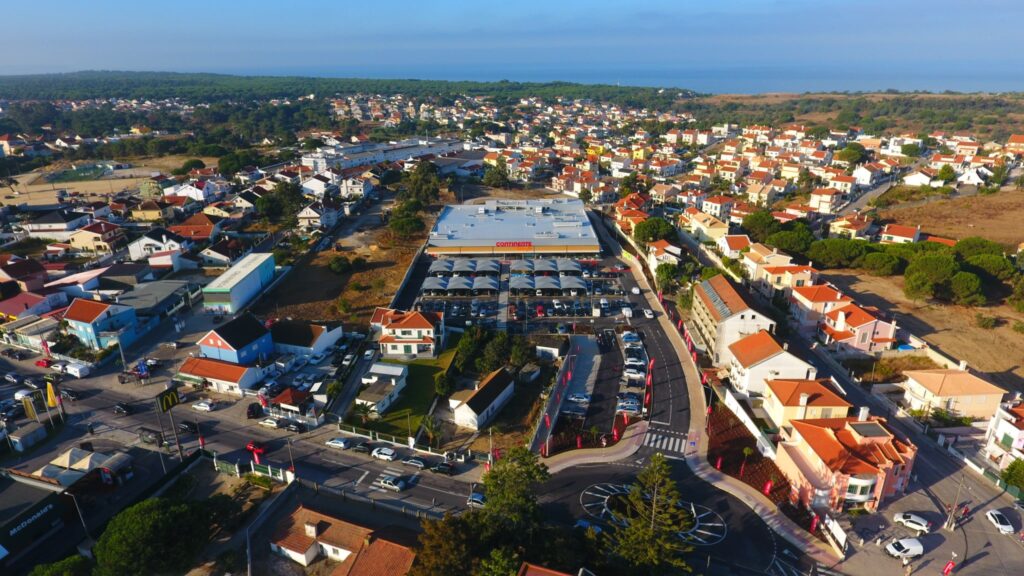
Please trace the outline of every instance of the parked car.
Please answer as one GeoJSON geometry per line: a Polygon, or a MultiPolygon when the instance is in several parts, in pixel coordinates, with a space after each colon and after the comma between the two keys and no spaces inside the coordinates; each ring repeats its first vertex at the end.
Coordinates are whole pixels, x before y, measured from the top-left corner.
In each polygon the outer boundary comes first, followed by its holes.
{"type": "Polygon", "coordinates": [[[0,421],[6,423],[14,421],[25,416],[25,411],[24,406],[20,403],[15,403],[4,408],[2,412],[0,412],[0,421]]]}
{"type": "Polygon", "coordinates": [[[986,517],[1001,534],[1013,534],[1014,530],[1013,526],[1005,515],[999,511],[994,509],[986,512],[986,517]]]}
{"type": "Polygon", "coordinates": [[[904,538],[906,539],[894,540],[884,548],[888,554],[896,558],[906,558],[910,559],[918,557],[923,554],[923,547],[919,540],[915,538],[904,538]]]}
{"type": "Polygon", "coordinates": [[[466,502],[466,506],[469,508],[484,508],[485,504],[485,495],[475,492],[474,492],[469,495],[466,502]]]}
{"type": "Polygon", "coordinates": [[[199,411],[211,412],[215,410],[215,406],[214,402],[210,401],[202,401],[196,403],[192,405],[192,408],[199,411]]]}
{"type": "Polygon", "coordinates": [[[345,356],[342,362],[342,366],[344,367],[348,367],[349,366],[353,363],[355,359],[355,355],[350,353],[345,356]]]}
{"type": "Polygon", "coordinates": [[[351,441],[349,438],[339,437],[335,437],[325,442],[326,445],[330,447],[344,450],[348,449],[351,445],[351,441]]]}
{"type": "Polygon", "coordinates": [[[311,356],[309,361],[311,365],[317,365],[324,361],[326,357],[325,353],[321,352],[311,356]]]}
{"type": "Polygon", "coordinates": [[[14,373],[9,373],[4,375],[4,380],[13,384],[17,384],[21,381],[18,375],[14,373]]]}
{"type": "Polygon", "coordinates": [[[397,492],[403,491],[407,486],[405,481],[397,477],[383,474],[377,482],[379,486],[385,489],[397,492]]]}
{"type": "Polygon", "coordinates": [[[368,440],[362,440],[353,446],[352,451],[358,453],[367,453],[367,454],[371,452],[371,446],[368,440]]]}
{"type": "Polygon", "coordinates": [[[164,348],[177,349],[182,347],[181,343],[174,341],[169,341],[165,342],[161,342],[160,347],[164,348]]]}
{"type": "Polygon", "coordinates": [[[379,447],[374,449],[371,453],[371,457],[382,460],[387,461],[394,461],[397,456],[396,450],[388,447],[379,447]]]}
{"type": "Polygon", "coordinates": [[[113,410],[115,415],[121,415],[121,416],[130,414],[132,410],[129,404],[123,402],[119,402],[115,405],[113,410]]]}
{"type": "Polygon", "coordinates": [[[453,464],[446,462],[442,462],[430,468],[430,472],[437,474],[441,474],[449,476],[455,475],[457,471],[455,466],[453,464]]]}
{"type": "Polygon", "coordinates": [[[297,433],[305,433],[307,429],[306,424],[299,422],[291,421],[287,424],[286,429],[287,431],[297,433]]]}
{"type": "Polygon", "coordinates": [[[267,427],[276,429],[281,427],[280,421],[276,418],[272,417],[268,417],[260,421],[259,425],[267,427]]]}
{"type": "Polygon", "coordinates": [[[925,520],[921,517],[917,515],[909,513],[896,513],[893,518],[893,522],[904,526],[911,530],[917,532],[918,536],[929,532],[930,528],[930,523],[925,520]]]}
{"type": "Polygon", "coordinates": [[[373,360],[376,350],[374,349],[369,349],[364,352],[363,356],[364,360],[373,360]]]}
{"type": "Polygon", "coordinates": [[[567,396],[567,398],[570,402],[579,403],[589,403],[591,399],[591,395],[584,393],[574,393],[567,396]]]}
{"type": "Polygon", "coordinates": [[[53,363],[52,359],[47,358],[43,358],[35,361],[35,366],[45,368],[50,368],[53,363]]]}
{"type": "Polygon", "coordinates": [[[411,457],[402,461],[402,464],[410,466],[419,469],[424,469],[427,465],[426,461],[419,457],[411,457]]]}
{"type": "Polygon", "coordinates": [[[60,388],[60,395],[63,399],[71,401],[77,401],[80,397],[77,391],[69,388],[60,388]]]}
{"type": "Polygon", "coordinates": [[[634,295],[639,295],[641,292],[640,288],[635,286],[633,288],[632,286],[631,293],[634,295]]]}
{"type": "Polygon", "coordinates": [[[645,378],[645,374],[640,370],[636,367],[629,367],[624,370],[623,374],[630,379],[641,379],[645,378]]]}
{"type": "Polygon", "coordinates": [[[643,313],[645,317],[649,319],[653,319],[655,316],[654,312],[650,309],[644,309],[643,313]]]}
{"type": "Polygon", "coordinates": [[[253,454],[260,455],[264,454],[266,451],[266,447],[264,443],[259,441],[254,440],[247,443],[246,450],[253,454]]]}
{"type": "Polygon", "coordinates": [[[178,429],[180,432],[192,434],[198,434],[198,426],[195,422],[183,421],[178,424],[178,429]]]}

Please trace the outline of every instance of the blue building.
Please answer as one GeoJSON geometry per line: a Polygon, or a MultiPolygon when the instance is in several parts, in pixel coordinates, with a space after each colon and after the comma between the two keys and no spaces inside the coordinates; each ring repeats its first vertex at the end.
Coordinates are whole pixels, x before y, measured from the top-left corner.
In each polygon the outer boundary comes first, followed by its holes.
{"type": "Polygon", "coordinates": [[[64,318],[68,326],[67,331],[72,334],[86,346],[97,350],[106,348],[119,342],[123,347],[128,347],[141,336],[135,309],[129,306],[76,298],[64,314],[64,318]]]}
{"type": "Polygon", "coordinates": [[[270,331],[252,315],[247,313],[224,324],[210,331],[199,340],[199,345],[202,356],[241,365],[251,366],[269,358],[274,354],[274,346],[270,331]]]}

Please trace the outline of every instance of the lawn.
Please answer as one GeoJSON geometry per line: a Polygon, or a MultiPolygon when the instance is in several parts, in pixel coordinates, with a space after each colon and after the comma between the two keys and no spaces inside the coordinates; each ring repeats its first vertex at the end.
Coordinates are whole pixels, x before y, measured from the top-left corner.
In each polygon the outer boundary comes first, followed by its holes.
{"type": "Polygon", "coordinates": [[[932,188],[928,186],[920,186],[898,185],[891,188],[870,202],[871,206],[878,208],[886,208],[900,204],[905,203],[918,201],[933,197],[948,198],[955,190],[950,187],[932,188]]]}
{"type": "Polygon", "coordinates": [[[38,238],[26,238],[3,249],[3,251],[17,256],[26,257],[40,254],[45,251],[46,246],[51,242],[49,240],[38,238]]]}
{"type": "Polygon", "coordinates": [[[448,368],[453,360],[460,334],[451,332],[448,336],[448,347],[436,358],[424,358],[402,363],[409,366],[409,373],[407,383],[398,400],[380,418],[366,421],[365,427],[376,431],[401,438],[407,437],[410,433],[415,434],[429,410],[435,395],[434,386],[434,375],[448,368]]]}

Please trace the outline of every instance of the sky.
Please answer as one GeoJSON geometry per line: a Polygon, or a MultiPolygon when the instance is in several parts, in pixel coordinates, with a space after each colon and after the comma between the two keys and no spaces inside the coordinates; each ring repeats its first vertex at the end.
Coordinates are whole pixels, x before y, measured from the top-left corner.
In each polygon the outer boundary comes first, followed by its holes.
{"type": "Polygon", "coordinates": [[[1023,0],[519,0],[512,2],[437,0],[275,0],[143,0],[50,0],[46,2],[6,2],[0,13],[7,49],[0,52],[0,75],[89,70],[133,70],[348,77],[471,80],[569,81],[689,88],[704,92],[760,92],[834,90],[924,90],[993,91],[1024,90],[1024,36],[1014,26],[1024,18],[1023,0]]]}

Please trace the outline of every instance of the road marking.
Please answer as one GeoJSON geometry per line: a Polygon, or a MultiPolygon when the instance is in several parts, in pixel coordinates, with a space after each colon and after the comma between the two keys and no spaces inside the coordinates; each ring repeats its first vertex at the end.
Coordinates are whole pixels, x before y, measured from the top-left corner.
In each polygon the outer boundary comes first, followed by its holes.
{"type": "Polygon", "coordinates": [[[652,420],[651,423],[652,424],[667,426],[668,426],[672,423],[669,422],[657,421],[652,420]]]}
{"type": "Polygon", "coordinates": [[[362,481],[366,478],[369,473],[369,471],[364,471],[362,475],[360,476],[358,480],[356,480],[354,484],[357,485],[361,484],[362,481]]]}

